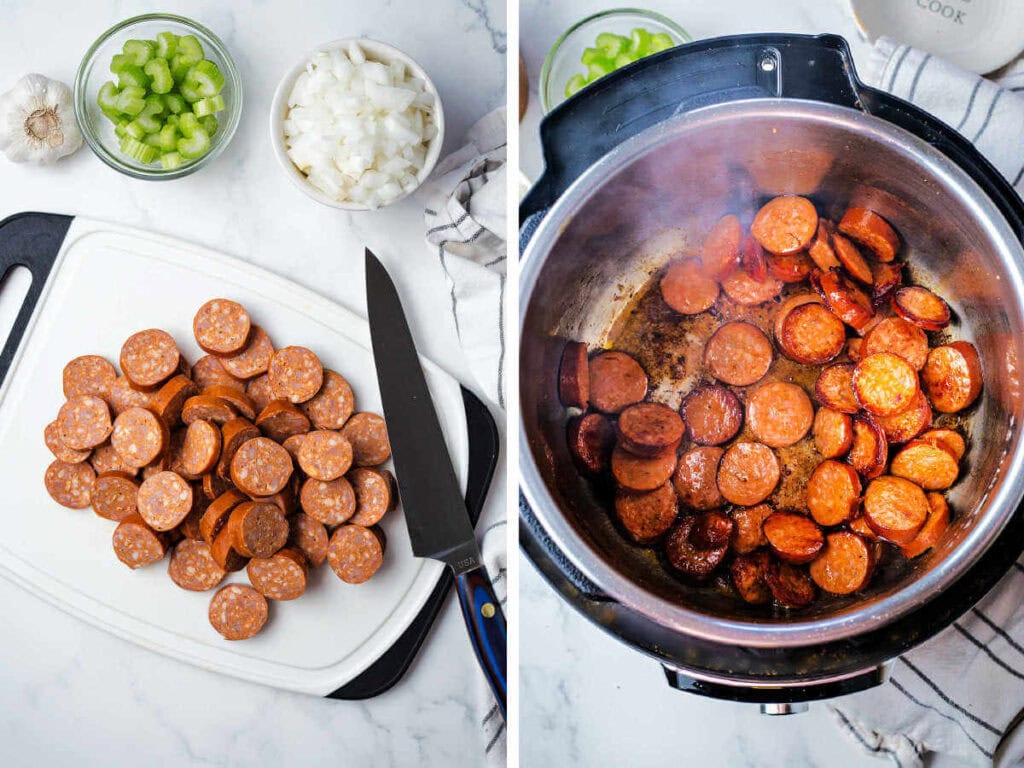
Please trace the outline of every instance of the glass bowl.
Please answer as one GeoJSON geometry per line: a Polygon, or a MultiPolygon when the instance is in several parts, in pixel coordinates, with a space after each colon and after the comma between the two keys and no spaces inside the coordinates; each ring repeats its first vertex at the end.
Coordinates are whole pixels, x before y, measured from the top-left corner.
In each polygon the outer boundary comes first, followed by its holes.
{"type": "Polygon", "coordinates": [[[612,33],[628,37],[632,29],[641,27],[651,32],[668,34],[677,45],[691,41],[692,37],[680,26],[666,17],[648,10],[627,8],[608,10],[586,17],[568,29],[555,43],[545,59],[540,76],[540,93],[543,112],[547,113],[566,99],[565,86],[574,74],[585,74],[586,68],[581,62],[581,56],[586,48],[594,46],[597,36],[602,33],[612,33]]]}
{"type": "Polygon", "coordinates": [[[118,171],[136,178],[155,180],[168,180],[186,176],[214,160],[230,142],[238,126],[242,108],[243,94],[237,69],[223,42],[209,30],[193,21],[176,15],[159,13],[142,15],[127,19],[104,32],[88,50],[78,70],[74,86],[74,98],[76,117],[88,145],[103,162],[118,171]],[[117,77],[108,70],[113,55],[121,52],[124,42],[130,39],[155,39],[158,32],[170,31],[180,36],[192,34],[201,42],[206,57],[217,65],[224,76],[225,82],[222,93],[227,108],[216,115],[219,125],[208,152],[175,168],[165,170],[158,163],[144,164],[121,153],[120,142],[114,131],[114,126],[101,112],[97,103],[98,92],[103,83],[117,77]]]}

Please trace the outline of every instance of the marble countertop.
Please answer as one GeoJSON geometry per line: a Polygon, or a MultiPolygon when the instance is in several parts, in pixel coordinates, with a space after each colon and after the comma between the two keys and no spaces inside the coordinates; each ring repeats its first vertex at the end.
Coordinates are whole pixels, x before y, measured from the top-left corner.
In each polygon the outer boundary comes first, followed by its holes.
{"type": "MultiPolygon", "coordinates": [[[[51,168],[16,166],[0,159],[0,219],[26,209],[79,214],[175,235],[250,261],[287,276],[364,316],[363,245],[369,246],[385,261],[399,285],[420,350],[464,381],[469,381],[447,305],[448,288],[423,240],[423,207],[415,195],[382,212],[348,213],[317,205],[288,182],[272,155],[268,135],[268,114],[273,92],[282,74],[316,44],[347,36],[373,36],[406,51],[425,67],[440,90],[447,119],[446,150],[454,149],[471,124],[505,100],[505,6],[501,0],[393,0],[389,3],[171,0],[160,9],[192,17],[217,32],[234,55],[245,89],[245,109],[237,135],[221,157],[197,174],[166,184],[129,179],[104,166],[87,147],[51,168]]],[[[474,698],[480,676],[456,602],[447,605],[413,667],[398,686],[376,699],[358,703],[324,700],[248,684],[177,662],[107,635],[0,579],[0,602],[5,612],[0,651],[0,766],[109,766],[135,754],[152,766],[281,765],[298,761],[312,765],[480,765],[484,747],[474,698]]],[[[122,19],[154,9],[142,1],[20,3],[0,1],[0,90],[7,90],[20,75],[34,71],[72,83],[82,54],[101,32],[122,19]]],[[[503,504],[504,478],[496,478],[490,502],[503,504]]]]}
{"type": "MultiPolygon", "coordinates": [[[[715,766],[829,766],[835,768],[882,765],[836,729],[825,704],[812,704],[808,713],[779,719],[761,715],[756,706],[703,699],[670,689],[658,664],[598,629],[565,603],[548,585],[525,557],[521,557],[520,596],[523,621],[520,631],[521,708],[521,763],[522,767],[606,765],[657,766],[678,762],[715,766]]],[[[768,3],[751,0],[652,0],[644,5],[673,19],[697,39],[722,35],[756,32],[838,33],[849,41],[856,64],[862,69],[871,46],[861,38],[845,0],[790,0],[768,3]]],[[[537,131],[541,115],[537,84],[540,69],[548,50],[561,33],[580,18],[612,6],[598,0],[521,0],[521,50],[529,73],[531,89],[529,110],[521,125],[520,166],[526,177],[535,181],[543,167],[537,131]]],[[[950,767],[959,763],[946,759],[932,763],[950,767]]]]}

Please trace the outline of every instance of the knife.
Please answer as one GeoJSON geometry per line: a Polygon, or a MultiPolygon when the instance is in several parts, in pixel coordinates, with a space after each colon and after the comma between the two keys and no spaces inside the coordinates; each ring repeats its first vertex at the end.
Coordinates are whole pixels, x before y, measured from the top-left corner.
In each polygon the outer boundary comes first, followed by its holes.
{"type": "Polygon", "coordinates": [[[384,267],[369,249],[365,251],[368,315],[375,364],[400,495],[415,556],[439,560],[452,569],[463,615],[477,659],[486,676],[504,718],[506,711],[506,622],[480,554],[475,535],[396,288],[384,267]]]}

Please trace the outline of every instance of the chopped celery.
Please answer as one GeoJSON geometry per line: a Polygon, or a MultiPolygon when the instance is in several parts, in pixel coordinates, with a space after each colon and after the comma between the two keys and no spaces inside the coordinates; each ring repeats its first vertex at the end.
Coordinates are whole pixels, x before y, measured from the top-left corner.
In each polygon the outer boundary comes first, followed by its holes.
{"type": "Polygon", "coordinates": [[[201,118],[200,123],[202,127],[207,133],[211,137],[215,135],[219,127],[218,119],[213,115],[208,115],[201,118]]]}
{"type": "Polygon", "coordinates": [[[177,42],[177,53],[182,54],[193,59],[193,64],[201,60],[205,57],[201,42],[193,35],[187,35],[179,38],[177,42]]]}
{"type": "Polygon", "coordinates": [[[139,140],[143,139],[147,132],[144,126],[137,121],[139,120],[132,120],[125,126],[125,132],[128,137],[139,140]]]}
{"type": "Polygon", "coordinates": [[[127,40],[123,46],[123,53],[130,58],[135,66],[141,67],[154,56],[156,45],[154,42],[146,40],[127,40]]]}
{"type": "Polygon", "coordinates": [[[142,67],[134,65],[125,65],[118,74],[118,85],[121,89],[131,86],[148,89],[150,82],[150,78],[145,73],[142,67]]]}
{"type": "Polygon", "coordinates": [[[671,37],[665,33],[658,33],[651,36],[651,52],[656,53],[674,47],[674,43],[671,37]]]}
{"type": "Polygon", "coordinates": [[[151,163],[157,156],[157,149],[144,143],[130,136],[126,136],[121,143],[120,148],[123,153],[134,159],[143,163],[151,163]]]}
{"type": "Polygon", "coordinates": [[[185,82],[192,85],[199,94],[204,97],[210,97],[219,94],[224,84],[224,78],[216,64],[211,61],[204,59],[195,64],[190,70],[185,82]]]}
{"type": "Polygon", "coordinates": [[[614,69],[618,69],[627,66],[627,65],[636,61],[641,57],[641,55],[633,52],[624,52],[615,58],[614,62],[614,69]]]}
{"type": "Polygon", "coordinates": [[[192,134],[178,140],[177,145],[177,150],[185,159],[192,159],[200,157],[207,152],[210,146],[210,141],[209,136],[202,127],[197,127],[190,133],[192,134]]]}
{"type": "Polygon", "coordinates": [[[629,43],[628,39],[616,34],[608,33],[600,33],[596,39],[596,45],[604,54],[608,58],[614,59],[622,50],[624,46],[629,43]]]}
{"type": "Polygon", "coordinates": [[[100,87],[97,98],[97,102],[100,108],[106,114],[108,110],[118,113],[117,102],[119,92],[117,87],[113,81],[107,81],[100,87]]]}
{"type": "Polygon", "coordinates": [[[192,66],[195,62],[188,57],[179,54],[172,57],[169,63],[170,68],[174,81],[179,84],[184,82],[192,66]]]}
{"type": "Polygon", "coordinates": [[[179,90],[182,97],[190,104],[198,101],[203,97],[187,80],[180,85],[179,90]]]}
{"type": "Polygon", "coordinates": [[[171,114],[166,118],[165,125],[178,126],[179,122],[179,115],[175,114],[171,114]]]}
{"type": "Polygon", "coordinates": [[[178,45],[179,36],[172,32],[167,31],[156,34],[156,55],[166,60],[168,60],[175,55],[178,45]]]}
{"type": "Polygon", "coordinates": [[[122,53],[123,54],[116,54],[111,58],[110,71],[115,74],[119,73],[123,67],[133,63],[132,57],[129,56],[122,53]]]}
{"type": "Polygon", "coordinates": [[[144,95],[145,91],[142,87],[129,86],[121,90],[117,97],[116,108],[121,112],[132,117],[142,112],[145,107],[144,95]]]}
{"type": "Polygon", "coordinates": [[[175,115],[185,111],[188,109],[188,104],[179,93],[168,93],[163,96],[163,99],[168,112],[175,115]]]}
{"type": "Polygon", "coordinates": [[[193,110],[197,117],[204,117],[215,113],[225,109],[225,103],[223,97],[219,94],[215,96],[201,99],[193,104],[193,110]]]}
{"type": "Polygon", "coordinates": [[[130,122],[126,120],[121,120],[115,125],[114,130],[115,134],[118,138],[122,138],[127,135],[126,129],[130,122]]]}
{"type": "Polygon", "coordinates": [[[579,74],[576,74],[571,77],[566,86],[565,90],[565,94],[567,98],[572,96],[588,84],[583,75],[579,74]]]}
{"type": "Polygon", "coordinates": [[[123,119],[124,115],[119,110],[115,109],[105,108],[101,106],[100,109],[101,113],[116,125],[118,123],[123,119]]]}
{"type": "Polygon", "coordinates": [[[607,63],[602,61],[603,62],[593,62],[588,65],[588,74],[591,80],[595,80],[608,74],[615,68],[611,63],[607,63]]]}
{"type": "Polygon", "coordinates": [[[154,58],[145,64],[144,70],[145,74],[151,78],[151,90],[157,94],[167,94],[172,90],[174,83],[167,61],[162,58],[154,58]]]}
{"type": "Polygon", "coordinates": [[[581,63],[587,65],[607,58],[604,52],[598,48],[589,47],[583,50],[581,57],[581,63]]]}
{"type": "Polygon", "coordinates": [[[180,154],[176,152],[167,152],[162,155],[160,159],[161,165],[164,170],[172,170],[182,165],[183,160],[180,154]]]}
{"type": "Polygon", "coordinates": [[[566,83],[565,94],[567,98],[577,93],[586,85],[616,70],[645,57],[673,47],[675,44],[671,36],[665,33],[655,33],[640,27],[632,29],[628,37],[608,32],[597,34],[594,47],[585,48],[580,57],[580,62],[586,69],[586,73],[573,75],[566,83]]]}
{"type": "Polygon", "coordinates": [[[159,132],[145,134],[142,140],[147,146],[151,146],[159,150],[162,149],[161,144],[161,136],[159,132]]]}
{"type": "Polygon", "coordinates": [[[630,38],[631,50],[640,55],[636,58],[649,54],[650,50],[651,33],[645,29],[641,28],[634,28],[631,32],[630,38]]]}
{"type": "Polygon", "coordinates": [[[169,151],[175,151],[177,144],[177,140],[180,136],[176,126],[168,123],[164,125],[158,135],[158,145],[162,150],[169,151]]]}
{"type": "Polygon", "coordinates": [[[201,128],[201,124],[197,116],[190,112],[186,112],[179,115],[179,129],[184,136],[188,137],[192,136],[193,132],[201,128]]]}

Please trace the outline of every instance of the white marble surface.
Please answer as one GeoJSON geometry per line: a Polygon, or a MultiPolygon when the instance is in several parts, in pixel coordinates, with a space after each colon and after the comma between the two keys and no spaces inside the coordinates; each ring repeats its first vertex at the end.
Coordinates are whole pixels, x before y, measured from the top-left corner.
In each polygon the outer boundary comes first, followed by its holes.
{"type": "MultiPolygon", "coordinates": [[[[520,596],[523,621],[520,633],[521,707],[521,763],[522,767],[607,765],[658,766],[679,762],[716,766],[823,766],[849,768],[884,764],[863,752],[835,728],[824,704],[813,704],[807,714],[774,719],[759,714],[757,707],[702,699],[669,689],[656,662],[630,649],[594,626],[560,599],[525,558],[521,556],[520,596]]],[[[750,32],[839,33],[848,39],[860,67],[870,47],[861,39],[845,0],[779,0],[769,3],[752,0],[670,0],[643,4],[679,22],[695,39],[750,32]]],[[[577,19],[611,6],[597,0],[521,0],[520,46],[530,75],[531,104],[521,127],[521,168],[530,179],[536,179],[543,167],[536,130],[541,116],[536,84],[543,59],[558,36],[577,19]]],[[[933,765],[956,765],[956,761],[940,760],[933,765]]]]}
{"type": "MultiPolygon", "coordinates": [[[[288,276],[365,316],[362,247],[371,246],[395,274],[421,350],[463,380],[467,379],[446,305],[447,287],[423,241],[422,211],[416,195],[383,212],[349,214],[317,205],[292,186],[275,163],[268,140],[268,109],[279,77],[316,44],[346,36],[374,36],[411,54],[431,74],[442,96],[447,118],[447,148],[451,150],[472,122],[505,100],[505,7],[502,0],[394,0],[380,4],[343,0],[248,0],[231,3],[171,0],[159,9],[191,16],[216,32],[233,53],[245,87],[245,109],[238,133],[224,154],[206,169],[183,180],[161,183],[132,180],[105,167],[85,146],[76,156],[48,169],[14,166],[0,159],[0,218],[26,209],[80,214],[169,233],[243,258],[288,276]]],[[[408,676],[392,691],[365,703],[336,702],[276,691],[206,672],[125,643],[70,617],[0,579],[0,601],[5,615],[0,643],[0,766],[121,766],[134,754],[151,766],[310,765],[477,765],[483,761],[476,695],[480,678],[456,603],[448,604],[408,676]]],[[[21,75],[34,70],[71,83],[82,54],[103,30],[126,17],[154,10],[154,5],[132,0],[33,3],[0,0],[0,90],[6,90],[21,75]]],[[[504,478],[492,488],[491,503],[503,504],[504,478]]]]}

